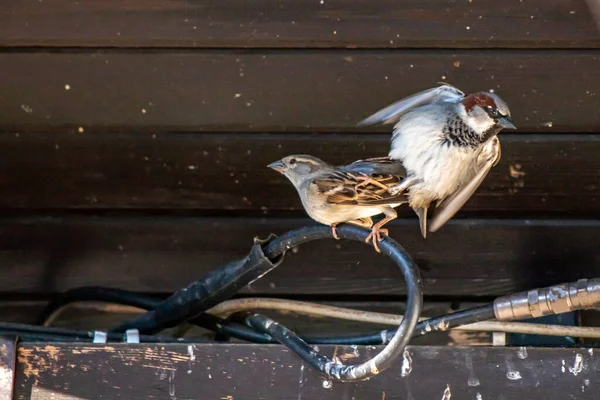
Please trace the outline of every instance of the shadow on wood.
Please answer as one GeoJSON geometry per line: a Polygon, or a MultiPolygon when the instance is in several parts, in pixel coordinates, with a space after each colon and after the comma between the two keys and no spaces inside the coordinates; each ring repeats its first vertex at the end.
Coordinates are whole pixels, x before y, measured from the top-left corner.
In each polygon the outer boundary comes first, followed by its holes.
{"type": "MultiPolygon", "coordinates": [[[[305,215],[293,186],[283,177],[266,167],[270,162],[289,154],[312,154],[332,163],[346,163],[362,158],[388,154],[390,135],[366,134],[197,134],[164,134],[160,135],[126,134],[48,134],[0,134],[0,208],[38,209],[183,209],[201,211],[208,214],[242,212],[246,215],[275,215],[279,212],[295,211],[297,215],[305,215]]],[[[501,134],[503,157],[462,211],[460,215],[493,216],[558,217],[562,216],[590,218],[600,216],[600,135],[533,135],[501,134]]],[[[414,216],[410,208],[401,206],[398,210],[401,216],[414,216]]]]}
{"type": "MultiPolygon", "coordinates": [[[[306,219],[219,218],[159,217],[146,218],[126,217],[65,217],[4,218],[0,220],[0,265],[4,266],[0,280],[0,293],[30,293],[49,294],[84,285],[108,286],[138,291],[166,293],[181,288],[227,262],[246,255],[255,236],[266,238],[270,233],[279,234],[313,222],[306,219]]],[[[390,235],[405,247],[421,268],[426,295],[455,296],[492,296],[595,276],[598,270],[600,239],[597,233],[600,222],[581,220],[455,220],[425,240],[421,238],[415,218],[390,222],[390,235]]],[[[371,246],[362,246],[346,241],[322,240],[289,251],[282,265],[244,290],[245,294],[292,295],[325,295],[350,296],[355,300],[358,295],[403,295],[405,289],[398,271],[386,257],[376,256],[371,246]]]]}

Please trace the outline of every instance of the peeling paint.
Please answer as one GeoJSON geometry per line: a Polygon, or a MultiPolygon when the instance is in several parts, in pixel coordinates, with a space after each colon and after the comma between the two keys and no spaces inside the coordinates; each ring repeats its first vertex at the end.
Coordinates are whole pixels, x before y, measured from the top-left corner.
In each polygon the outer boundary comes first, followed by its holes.
{"type": "Polygon", "coordinates": [[[467,382],[468,386],[472,387],[476,387],[480,385],[480,382],[476,377],[474,372],[472,358],[470,353],[465,355],[465,360],[466,366],[469,372],[469,377],[467,382]]]}
{"type": "Polygon", "coordinates": [[[12,369],[4,366],[0,366],[0,387],[5,388],[12,387],[13,385],[13,373],[12,369]]]}
{"type": "Polygon", "coordinates": [[[520,347],[518,351],[517,350],[517,355],[519,359],[525,359],[528,357],[528,353],[526,347],[520,347]]]}
{"type": "Polygon", "coordinates": [[[441,400],[450,400],[452,395],[450,387],[447,383],[446,388],[443,393],[443,396],[441,400]]]}
{"type": "Polygon", "coordinates": [[[401,376],[404,377],[408,376],[411,373],[412,369],[412,359],[409,352],[406,349],[403,354],[403,360],[401,368],[401,376]]]}
{"type": "Polygon", "coordinates": [[[187,348],[188,354],[189,356],[188,369],[187,373],[190,374],[192,373],[192,365],[196,358],[194,354],[194,346],[192,345],[188,345],[187,348]]]}
{"type": "Polygon", "coordinates": [[[299,385],[298,389],[298,393],[297,400],[301,400],[302,398],[303,393],[304,377],[304,368],[305,370],[304,364],[301,364],[300,369],[300,373],[298,381],[299,385]]]}
{"type": "Polygon", "coordinates": [[[169,395],[173,400],[175,397],[175,385],[174,381],[175,377],[175,370],[170,371],[170,372],[168,380],[169,384],[169,395]]]}
{"type": "Polygon", "coordinates": [[[476,396],[476,400],[481,400],[483,399],[481,393],[477,393],[476,396]]]}
{"type": "Polygon", "coordinates": [[[522,379],[520,372],[515,369],[514,365],[511,361],[507,359],[506,362],[507,371],[506,376],[509,380],[518,380],[522,379]]]}
{"type": "Polygon", "coordinates": [[[584,365],[583,358],[581,354],[577,353],[575,357],[574,363],[573,367],[569,367],[569,372],[576,376],[580,373],[581,373],[584,367],[584,365]]]}
{"type": "Polygon", "coordinates": [[[469,378],[467,384],[471,387],[476,387],[480,385],[480,381],[476,378],[469,378]]]}
{"type": "Polygon", "coordinates": [[[519,371],[508,371],[506,375],[509,380],[518,380],[522,379],[521,375],[519,371]]]}

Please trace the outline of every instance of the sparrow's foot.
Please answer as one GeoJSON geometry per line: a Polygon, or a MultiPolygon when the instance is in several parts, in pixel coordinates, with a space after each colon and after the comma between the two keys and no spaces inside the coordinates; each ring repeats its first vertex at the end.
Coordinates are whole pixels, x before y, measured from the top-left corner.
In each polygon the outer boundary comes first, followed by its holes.
{"type": "Polygon", "coordinates": [[[379,253],[381,252],[377,244],[377,241],[381,241],[385,238],[382,236],[387,236],[389,233],[388,229],[385,229],[374,226],[372,229],[371,233],[369,235],[365,240],[365,242],[373,241],[372,242],[372,243],[376,251],[379,253]]]}
{"type": "Polygon", "coordinates": [[[334,225],[331,225],[333,237],[337,240],[339,240],[340,239],[338,235],[337,234],[336,228],[336,224],[332,224],[334,225]]]}

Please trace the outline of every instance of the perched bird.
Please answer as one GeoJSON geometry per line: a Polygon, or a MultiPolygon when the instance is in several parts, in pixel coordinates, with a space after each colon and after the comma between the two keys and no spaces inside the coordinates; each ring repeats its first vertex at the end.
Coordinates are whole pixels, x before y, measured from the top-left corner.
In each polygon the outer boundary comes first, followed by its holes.
{"type": "Polygon", "coordinates": [[[268,167],[286,176],[296,188],[304,208],[310,217],[320,223],[331,226],[334,237],[338,238],[335,225],[345,222],[373,229],[365,241],[371,240],[376,250],[380,252],[377,242],[383,239],[381,235],[388,235],[388,230],[382,228],[386,223],[396,218],[397,214],[394,208],[407,201],[405,194],[390,194],[388,190],[389,186],[399,184],[406,175],[401,164],[385,158],[362,160],[343,166],[333,166],[315,157],[308,155],[291,155],[267,165],[268,167]],[[382,213],[386,217],[374,225],[371,217],[382,213]]]}
{"type": "Polygon", "coordinates": [[[359,126],[394,123],[389,159],[401,162],[408,175],[401,183],[390,188],[390,194],[407,193],[409,205],[419,217],[422,236],[426,238],[428,209],[434,203],[434,212],[429,225],[429,231],[434,232],[442,226],[458,211],[477,189],[492,167],[496,165],[501,155],[500,142],[497,135],[502,129],[517,129],[510,119],[510,111],[506,103],[496,94],[488,92],[478,92],[467,95],[453,86],[443,84],[437,87],[422,91],[388,106],[362,121],[359,126]]]}

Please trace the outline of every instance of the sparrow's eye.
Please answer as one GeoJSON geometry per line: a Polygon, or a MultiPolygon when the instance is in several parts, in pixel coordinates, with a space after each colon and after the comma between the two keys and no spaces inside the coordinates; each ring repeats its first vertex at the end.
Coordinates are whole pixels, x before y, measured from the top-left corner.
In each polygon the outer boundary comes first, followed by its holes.
{"type": "Polygon", "coordinates": [[[296,159],[294,158],[291,159],[287,162],[291,165],[297,164],[296,163],[296,159]]]}
{"type": "Polygon", "coordinates": [[[493,118],[498,118],[501,116],[498,110],[498,109],[495,108],[490,106],[487,106],[486,109],[489,116],[493,118]]]}

